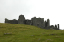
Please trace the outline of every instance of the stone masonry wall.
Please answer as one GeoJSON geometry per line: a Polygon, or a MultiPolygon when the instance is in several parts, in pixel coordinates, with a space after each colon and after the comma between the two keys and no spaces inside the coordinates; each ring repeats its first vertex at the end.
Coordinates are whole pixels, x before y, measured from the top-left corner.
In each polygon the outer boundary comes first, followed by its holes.
{"type": "Polygon", "coordinates": [[[43,29],[52,29],[59,30],[59,24],[54,26],[52,24],[50,27],[50,20],[48,18],[47,21],[44,21],[44,18],[38,18],[34,17],[30,19],[32,20],[26,20],[24,16],[25,15],[20,15],[18,19],[18,20],[13,19],[15,20],[7,20],[9,19],[5,18],[5,23],[18,24],[24,24],[33,25],[39,27],[43,29]]]}
{"type": "Polygon", "coordinates": [[[25,19],[24,15],[20,15],[18,20],[18,24],[24,24],[25,19]]]}

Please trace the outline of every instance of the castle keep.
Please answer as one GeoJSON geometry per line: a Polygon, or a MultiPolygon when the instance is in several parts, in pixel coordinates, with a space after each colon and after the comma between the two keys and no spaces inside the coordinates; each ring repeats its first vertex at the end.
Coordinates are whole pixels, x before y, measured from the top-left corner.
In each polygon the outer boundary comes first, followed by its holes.
{"type": "Polygon", "coordinates": [[[48,18],[47,21],[44,21],[44,18],[38,18],[34,17],[30,19],[32,20],[29,20],[25,19],[24,15],[20,15],[18,19],[18,20],[15,19],[11,20],[7,20],[9,19],[5,18],[5,23],[16,24],[22,24],[33,25],[39,27],[43,29],[50,29],[59,30],[59,24],[54,26],[55,25],[51,25],[50,27],[50,20],[48,18]]]}

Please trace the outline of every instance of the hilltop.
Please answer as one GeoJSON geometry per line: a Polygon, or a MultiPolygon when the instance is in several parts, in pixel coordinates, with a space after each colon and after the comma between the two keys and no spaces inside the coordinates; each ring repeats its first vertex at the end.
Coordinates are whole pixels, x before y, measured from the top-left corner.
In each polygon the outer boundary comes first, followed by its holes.
{"type": "Polygon", "coordinates": [[[42,29],[32,25],[20,24],[9,24],[5,23],[7,24],[1,23],[0,24],[0,42],[64,42],[64,30],[54,30],[48,29],[50,30],[46,29],[42,29]]]}

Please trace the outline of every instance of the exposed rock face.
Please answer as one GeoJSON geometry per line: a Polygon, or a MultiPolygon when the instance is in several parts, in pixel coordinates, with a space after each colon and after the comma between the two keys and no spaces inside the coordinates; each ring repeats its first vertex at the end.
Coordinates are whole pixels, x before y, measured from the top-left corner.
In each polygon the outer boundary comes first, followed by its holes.
{"type": "Polygon", "coordinates": [[[18,20],[18,24],[24,24],[25,19],[24,15],[20,15],[18,20]]]}
{"type": "Polygon", "coordinates": [[[18,19],[19,20],[13,19],[14,20],[9,20],[5,18],[5,23],[18,24],[24,24],[33,25],[39,27],[43,29],[52,29],[59,30],[59,24],[54,26],[52,24],[50,27],[50,20],[48,18],[47,21],[44,21],[44,18],[38,18],[34,17],[30,19],[32,20],[29,20],[25,19],[24,15],[20,15],[18,19]]]}

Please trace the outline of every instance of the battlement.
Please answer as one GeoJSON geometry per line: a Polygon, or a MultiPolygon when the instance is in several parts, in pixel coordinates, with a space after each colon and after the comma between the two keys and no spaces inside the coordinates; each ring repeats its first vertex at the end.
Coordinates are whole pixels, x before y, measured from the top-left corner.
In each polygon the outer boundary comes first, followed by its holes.
{"type": "Polygon", "coordinates": [[[9,19],[5,18],[5,23],[16,24],[22,24],[33,25],[39,27],[43,29],[52,29],[59,30],[59,24],[54,26],[52,24],[50,27],[50,20],[48,18],[47,21],[44,21],[44,18],[38,18],[34,17],[30,19],[32,20],[29,20],[25,19],[24,15],[20,15],[18,19],[18,20],[15,19],[11,20],[7,20],[9,19]]]}

